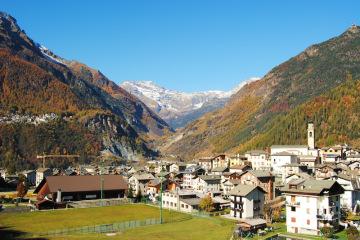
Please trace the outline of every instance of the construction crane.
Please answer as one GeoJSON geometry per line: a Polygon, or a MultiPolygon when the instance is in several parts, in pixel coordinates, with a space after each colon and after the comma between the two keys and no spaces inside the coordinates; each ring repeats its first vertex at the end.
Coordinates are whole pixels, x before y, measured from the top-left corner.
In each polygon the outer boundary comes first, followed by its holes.
{"type": "Polygon", "coordinates": [[[45,164],[46,158],[78,158],[81,156],[79,155],[69,155],[55,154],[51,154],[47,155],[43,154],[44,155],[37,155],[37,159],[42,159],[42,167],[45,168],[45,164]]]}

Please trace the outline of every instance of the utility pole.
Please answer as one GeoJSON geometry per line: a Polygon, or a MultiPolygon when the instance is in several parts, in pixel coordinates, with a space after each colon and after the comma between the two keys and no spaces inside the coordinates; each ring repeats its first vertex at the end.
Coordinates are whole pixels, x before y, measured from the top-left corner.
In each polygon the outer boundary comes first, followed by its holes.
{"type": "Polygon", "coordinates": [[[163,192],[163,169],[162,160],[160,160],[161,169],[160,174],[160,224],[164,223],[163,222],[163,206],[162,202],[163,192]]]}
{"type": "Polygon", "coordinates": [[[100,185],[101,201],[101,205],[102,207],[103,199],[103,189],[104,181],[102,172],[102,168],[103,162],[102,163],[100,158],[100,185]]]}

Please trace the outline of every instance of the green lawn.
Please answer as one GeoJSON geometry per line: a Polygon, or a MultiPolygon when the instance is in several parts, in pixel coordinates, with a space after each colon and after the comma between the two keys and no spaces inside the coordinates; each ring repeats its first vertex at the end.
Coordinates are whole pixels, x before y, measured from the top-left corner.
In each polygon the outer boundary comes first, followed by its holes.
{"type": "Polygon", "coordinates": [[[138,239],[155,240],[195,240],[229,240],[233,230],[233,226],[232,222],[224,219],[210,218],[196,218],[198,217],[185,221],[172,223],[168,223],[161,225],[148,226],[129,230],[119,233],[115,236],[110,237],[103,234],[96,234],[74,235],[52,238],[52,240],[81,240],[90,239],[88,240],[105,239],[138,240],[138,239]]]}
{"type": "MultiPolygon", "coordinates": [[[[96,208],[59,210],[35,212],[23,213],[4,213],[0,214],[0,227],[4,227],[21,232],[27,233],[27,236],[46,231],[67,228],[104,224],[134,220],[138,220],[152,218],[159,218],[159,209],[151,206],[130,204],[126,205],[96,208]]],[[[177,221],[161,225],[157,225],[142,227],[131,229],[118,233],[113,237],[109,237],[104,234],[84,234],[68,235],[61,237],[49,237],[49,239],[126,239],[130,240],[135,239],[147,239],[151,240],[172,239],[178,240],[187,239],[197,239],[201,240],[206,239],[229,239],[231,233],[234,225],[232,221],[223,219],[217,217],[205,218],[193,217],[183,221],[177,221]]],[[[164,221],[182,219],[186,217],[190,215],[172,211],[164,210],[164,221]]]]}

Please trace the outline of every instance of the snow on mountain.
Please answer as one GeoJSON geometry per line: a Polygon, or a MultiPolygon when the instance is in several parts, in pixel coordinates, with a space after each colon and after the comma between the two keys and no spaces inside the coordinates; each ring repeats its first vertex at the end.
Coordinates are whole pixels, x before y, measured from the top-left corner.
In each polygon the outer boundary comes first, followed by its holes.
{"type": "Polygon", "coordinates": [[[54,54],[54,53],[44,46],[40,44],[37,44],[37,46],[43,55],[49,60],[53,62],[58,63],[65,65],[66,65],[67,61],[64,59],[54,54]]]}
{"type": "Polygon", "coordinates": [[[232,90],[228,91],[209,91],[189,93],[167,89],[151,81],[125,81],[120,86],[143,101],[147,105],[158,114],[174,128],[182,127],[206,113],[217,109],[223,107],[233,94],[240,90],[243,86],[252,81],[258,80],[260,78],[252,78],[242,82],[232,90]]]}

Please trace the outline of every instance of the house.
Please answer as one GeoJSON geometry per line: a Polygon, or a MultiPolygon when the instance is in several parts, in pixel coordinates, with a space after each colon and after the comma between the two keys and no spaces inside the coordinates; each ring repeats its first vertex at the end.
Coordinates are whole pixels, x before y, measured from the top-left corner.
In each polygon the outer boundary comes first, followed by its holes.
{"type": "Polygon", "coordinates": [[[320,158],[316,156],[308,155],[302,155],[298,156],[301,165],[305,165],[307,166],[309,171],[313,173],[315,172],[315,168],[317,164],[320,164],[320,158]]]}
{"type": "Polygon", "coordinates": [[[223,191],[224,196],[229,196],[229,192],[233,189],[238,185],[241,184],[241,180],[239,179],[231,179],[224,181],[221,185],[221,187],[223,191]]]}
{"type": "Polygon", "coordinates": [[[316,235],[320,235],[320,229],[325,226],[337,229],[339,225],[340,215],[340,195],[344,193],[344,190],[339,183],[335,181],[323,180],[305,180],[301,179],[290,182],[287,186],[282,189],[286,199],[286,219],[287,231],[291,233],[307,234],[316,235]]]}
{"type": "Polygon", "coordinates": [[[336,165],[330,164],[321,164],[323,165],[318,165],[315,169],[315,175],[316,179],[320,180],[325,179],[329,179],[333,176],[337,175],[339,173],[340,169],[338,169],[336,165]]]}
{"type": "Polygon", "coordinates": [[[360,160],[352,160],[347,162],[347,167],[352,170],[358,170],[359,172],[360,168],[360,160]]]}
{"type": "Polygon", "coordinates": [[[163,193],[162,200],[162,205],[164,208],[171,209],[179,211],[187,212],[191,212],[198,211],[201,198],[198,197],[196,193],[192,191],[180,190],[178,191],[170,191],[163,193]]]}
{"type": "Polygon", "coordinates": [[[322,163],[333,163],[338,162],[346,158],[346,156],[345,152],[346,152],[350,149],[349,146],[345,145],[334,145],[336,146],[328,147],[324,147],[320,149],[320,155],[322,159],[322,163]]]}
{"type": "Polygon", "coordinates": [[[156,201],[156,198],[159,194],[161,189],[164,191],[175,191],[178,186],[174,181],[167,179],[159,180],[161,179],[157,178],[153,180],[152,180],[147,184],[146,189],[146,194],[149,196],[150,200],[156,201]]]}
{"type": "Polygon", "coordinates": [[[298,156],[290,152],[288,152],[282,151],[284,152],[279,152],[272,154],[271,155],[271,164],[274,174],[279,175],[283,175],[283,166],[290,164],[299,163],[298,156]]]}
{"type": "Polygon", "coordinates": [[[198,161],[199,165],[207,172],[211,171],[211,170],[213,167],[213,158],[211,157],[207,157],[203,158],[200,158],[198,161]]]}
{"type": "Polygon", "coordinates": [[[251,166],[250,166],[246,164],[241,164],[243,165],[237,165],[231,166],[229,171],[232,173],[242,173],[252,169],[251,166]]]}
{"type": "Polygon", "coordinates": [[[247,157],[243,156],[245,155],[235,154],[237,155],[231,156],[229,158],[229,167],[237,165],[243,165],[245,160],[246,161],[247,161],[247,157]]]}
{"type": "Polygon", "coordinates": [[[193,183],[194,179],[196,179],[198,175],[203,175],[205,174],[205,170],[200,166],[188,166],[183,173],[183,177],[182,188],[189,189],[193,189],[194,184],[193,183]]]}
{"type": "Polygon", "coordinates": [[[186,164],[184,163],[174,163],[170,164],[170,166],[169,171],[173,173],[176,172],[180,172],[185,170],[186,168],[186,164]]]}
{"type": "Polygon", "coordinates": [[[148,173],[136,173],[129,178],[129,186],[132,190],[134,195],[136,195],[140,192],[142,195],[146,195],[147,193],[146,186],[150,181],[155,179],[155,178],[152,174],[148,173]]]}
{"type": "Polygon", "coordinates": [[[6,169],[0,169],[0,177],[4,179],[5,180],[8,174],[8,173],[6,169]]]}
{"type": "Polygon", "coordinates": [[[217,156],[212,159],[212,168],[223,167],[228,167],[229,165],[229,158],[228,156],[224,154],[221,154],[217,156]]]}
{"type": "Polygon", "coordinates": [[[241,175],[240,173],[234,172],[226,172],[220,177],[222,178],[222,182],[230,179],[240,179],[241,175]]]}
{"type": "Polygon", "coordinates": [[[287,176],[283,182],[285,185],[289,183],[291,181],[299,179],[304,179],[304,180],[313,178],[312,176],[307,173],[303,173],[305,172],[301,173],[294,173],[287,176]]]}
{"type": "Polygon", "coordinates": [[[51,169],[47,168],[38,168],[36,171],[36,181],[35,185],[38,186],[45,177],[53,175],[53,173],[51,169]]]}
{"type": "Polygon", "coordinates": [[[270,170],[271,168],[271,163],[268,156],[268,153],[262,150],[253,150],[245,153],[245,156],[247,159],[251,164],[252,169],[257,170],[270,170]]]}
{"type": "Polygon", "coordinates": [[[218,175],[220,176],[227,172],[229,172],[229,168],[225,166],[226,167],[217,167],[212,169],[211,172],[212,175],[218,175]]]}
{"type": "Polygon", "coordinates": [[[68,176],[63,176],[48,176],[44,178],[36,188],[34,192],[37,196],[38,201],[49,199],[53,202],[75,201],[91,199],[98,199],[102,197],[105,198],[123,198],[129,186],[122,176],[116,175],[104,175],[68,176]]]}
{"type": "Polygon", "coordinates": [[[35,186],[36,182],[36,171],[34,170],[26,170],[20,173],[23,174],[26,178],[27,184],[30,186],[35,186]]]}
{"type": "Polygon", "coordinates": [[[352,175],[339,174],[335,176],[332,176],[330,179],[338,182],[344,189],[344,194],[341,195],[340,200],[341,207],[353,211],[355,210],[356,205],[358,205],[360,200],[360,183],[359,178],[355,177],[350,176],[352,175]]]}
{"type": "Polygon", "coordinates": [[[194,187],[194,189],[202,192],[205,193],[216,191],[220,191],[221,180],[221,176],[215,175],[201,175],[193,181],[194,187]]]}
{"type": "Polygon", "coordinates": [[[231,202],[230,209],[230,216],[241,219],[245,218],[259,218],[263,216],[263,210],[264,206],[265,196],[264,197],[265,191],[261,187],[249,185],[239,184],[233,189],[229,192],[231,202]]]}
{"type": "Polygon", "coordinates": [[[265,192],[266,190],[265,200],[268,201],[274,199],[274,193],[275,195],[274,188],[275,176],[269,171],[255,170],[251,170],[253,171],[248,171],[242,174],[240,178],[241,183],[247,185],[260,186],[265,192]]]}
{"type": "Polygon", "coordinates": [[[288,175],[303,173],[307,173],[307,166],[296,163],[290,163],[292,164],[287,164],[282,167],[283,168],[282,181],[285,182],[286,177],[290,176],[288,175]]]}

